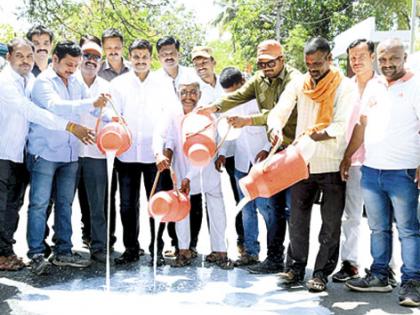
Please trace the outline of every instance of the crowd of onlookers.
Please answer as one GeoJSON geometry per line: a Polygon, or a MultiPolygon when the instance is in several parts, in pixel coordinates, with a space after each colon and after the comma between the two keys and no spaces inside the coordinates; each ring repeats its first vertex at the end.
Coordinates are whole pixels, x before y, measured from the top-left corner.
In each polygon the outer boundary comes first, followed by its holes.
{"type": "Polygon", "coordinates": [[[255,274],[277,273],[282,286],[292,286],[303,282],[308,261],[311,214],[314,203],[320,202],[321,221],[318,250],[312,275],[305,284],[310,292],[326,291],[329,276],[353,290],[364,292],[388,292],[398,285],[391,268],[393,224],[398,231],[402,258],[399,304],[407,306],[420,306],[420,209],[419,205],[420,151],[420,79],[405,66],[407,54],[400,39],[387,39],[377,45],[365,39],[358,39],[349,44],[347,51],[349,65],[355,76],[348,78],[334,65],[329,42],[321,37],[312,38],[305,44],[304,55],[307,72],[303,74],[289,65],[281,44],[275,40],[265,40],[257,46],[257,72],[247,80],[238,68],[226,67],[218,76],[215,72],[216,61],[211,47],[195,46],[191,53],[193,68],[180,65],[180,42],[172,36],[161,37],[154,46],[148,40],[138,39],[127,45],[121,32],[115,29],[106,29],[100,39],[92,35],[82,36],[79,43],[58,40],[53,48],[54,32],[41,25],[36,25],[29,30],[26,38],[14,38],[7,46],[6,64],[0,74],[0,214],[0,270],[13,271],[26,267],[25,262],[14,254],[13,244],[26,189],[30,186],[27,228],[28,256],[32,273],[43,275],[50,263],[57,266],[86,267],[93,261],[104,264],[118,237],[122,238],[125,251],[113,261],[116,265],[136,262],[146,252],[140,246],[139,208],[148,201],[140,199],[140,187],[143,182],[148,200],[154,191],[154,183],[157,178],[156,191],[176,189],[190,196],[190,215],[178,222],[156,222],[151,216],[149,253],[160,267],[168,262],[165,258],[172,257],[171,267],[188,267],[197,256],[197,245],[203,214],[208,221],[211,250],[205,257],[206,262],[227,269],[242,267],[255,274]],[[228,256],[225,237],[226,215],[220,175],[223,168],[227,171],[236,202],[244,195],[238,184],[254,164],[272,158],[268,153],[276,148],[279,152],[300,141],[304,134],[314,142],[315,151],[309,162],[309,177],[268,198],[261,197],[247,203],[235,217],[239,258],[233,262],[228,256]],[[191,112],[227,117],[227,123],[242,130],[236,139],[224,142],[209,165],[201,168],[194,166],[183,153],[182,119],[191,112]],[[95,133],[115,117],[122,117],[131,134],[132,144],[128,150],[116,158],[112,173],[108,175],[106,157],[95,145],[95,133]],[[360,226],[364,207],[371,232],[370,245],[373,262],[363,277],[359,274],[359,250],[360,226]],[[72,206],[76,193],[81,205],[83,242],[90,250],[90,260],[72,251],[72,232],[76,227],[71,224],[72,206]],[[267,231],[267,253],[264,261],[259,261],[260,250],[257,212],[262,215],[267,231]],[[54,214],[52,245],[46,242],[50,231],[47,220],[53,210],[54,214]],[[150,65],[155,47],[161,68],[153,72],[150,65]],[[120,212],[123,236],[115,234],[117,208],[120,212]],[[167,230],[173,250],[164,252],[163,234],[167,230]],[[123,57],[124,46],[128,47],[128,60],[123,57]],[[286,247],[285,238],[287,228],[290,241],[286,247]],[[341,257],[341,268],[334,273],[341,257]],[[120,203],[116,204],[117,191],[120,203]]]}

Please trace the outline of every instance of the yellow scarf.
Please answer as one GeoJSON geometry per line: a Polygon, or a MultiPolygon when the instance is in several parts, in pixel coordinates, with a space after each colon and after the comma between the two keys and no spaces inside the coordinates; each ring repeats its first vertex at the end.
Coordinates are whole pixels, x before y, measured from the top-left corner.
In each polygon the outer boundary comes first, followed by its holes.
{"type": "Polygon", "coordinates": [[[336,91],[338,87],[342,80],[342,75],[338,69],[334,67],[330,67],[329,73],[320,81],[314,86],[315,84],[308,73],[307,73],[304,84],[304,94],[319,104],[319,110],[317,115],[316,124],[311,128],[306,132],[310,134],[319,131],[329,126],[332,120],[333,116],[333,110],[336,91]]]}

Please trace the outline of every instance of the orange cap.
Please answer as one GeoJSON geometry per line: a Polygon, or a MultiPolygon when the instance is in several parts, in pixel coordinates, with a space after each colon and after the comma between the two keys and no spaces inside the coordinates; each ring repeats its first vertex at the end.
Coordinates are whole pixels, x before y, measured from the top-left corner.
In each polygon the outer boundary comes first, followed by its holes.
{"type": "Polygon", "coordinates": [[[258,61],[266,59],[272,60],[277,58],[282,55],[282,48],[281,44],[277,41],[272,39],[268,40],[266,40],[260,43],[257,48],[257,59],[258,61]]]}

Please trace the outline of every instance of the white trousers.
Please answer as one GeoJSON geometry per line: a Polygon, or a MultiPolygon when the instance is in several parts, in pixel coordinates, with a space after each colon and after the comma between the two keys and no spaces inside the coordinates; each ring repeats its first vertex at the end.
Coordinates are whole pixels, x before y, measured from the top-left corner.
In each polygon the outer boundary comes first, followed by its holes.
{"type": "Polygon", "coordinates": [[[360,183],[361,175],[361,166],[351,166],[349,169],[349,175],[346,186],[346,195],[344,212],[342,220],[342,233],[341,256],[342,261],[349,261],[353,266],[358,266],[359,239],[360,237],[360,226],[363,209],[363,201],[360,183]]]}
{"type": "MultiPolygon", "coordinates": [[[[226,227],[226,214],[221,186],[217,186],[209,192],[204,193],[208,212],[211,249],[212,251],[221,252],[226,252],[227,250],[225,237],[226,227]]],[[[178,245],[179,249],[189,249],[190,239],[190,220],[188,215],[185,219],[176,223],[175,227],[178,240],[178,245]]]]}

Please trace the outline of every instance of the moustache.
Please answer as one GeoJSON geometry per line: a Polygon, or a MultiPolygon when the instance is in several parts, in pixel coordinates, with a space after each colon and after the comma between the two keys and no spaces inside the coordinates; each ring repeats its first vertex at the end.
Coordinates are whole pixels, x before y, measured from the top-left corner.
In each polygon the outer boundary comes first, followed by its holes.
{"type": "Polygon", "coordinates": [[[88,61],[84,64],[87,65],[91,65],[95,67],[96,69],[97,65],[96,63],[93,63],[89,61],[88,61]]]}
{"type": "Polygon", "coordinates": [[[22,63],[21,66],[28,67],[30,67],[32,65],[27,63],[22,63]]]}
{"type": "Polygon", "coordinates": [[[169,59],[165,59],[165,62],[172,62],[176,61],[172,58],[167,58],[169,59]]]}
{"type": "Polygon", "coordinates": [[[45,49],[40,49],[36,51],[37,53],[44,52],[48,54],[48,51],[45,49]]]}

